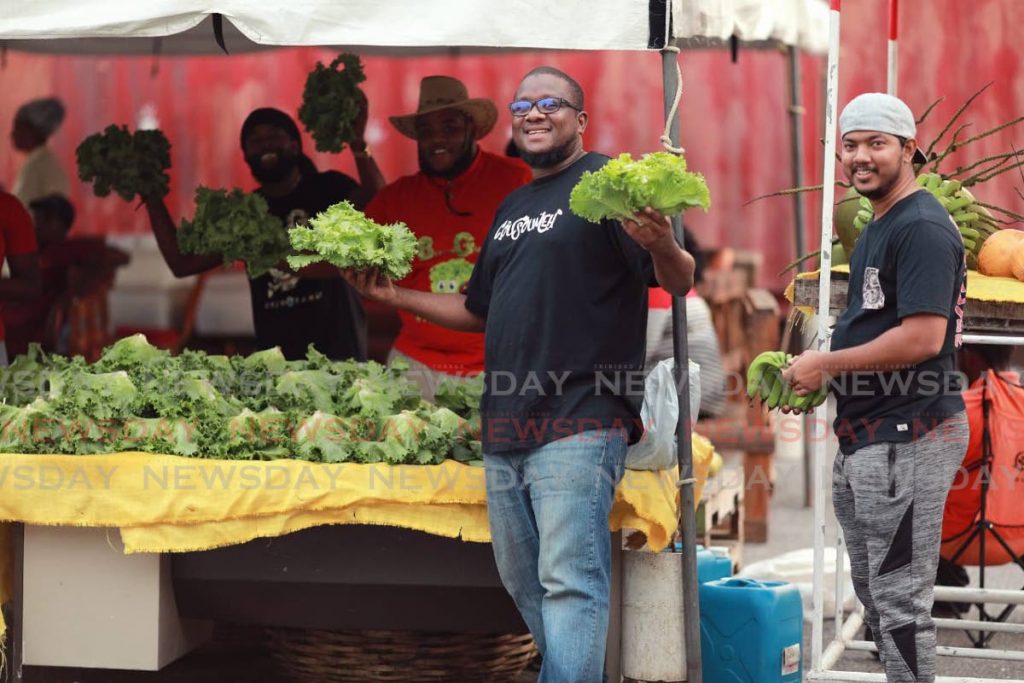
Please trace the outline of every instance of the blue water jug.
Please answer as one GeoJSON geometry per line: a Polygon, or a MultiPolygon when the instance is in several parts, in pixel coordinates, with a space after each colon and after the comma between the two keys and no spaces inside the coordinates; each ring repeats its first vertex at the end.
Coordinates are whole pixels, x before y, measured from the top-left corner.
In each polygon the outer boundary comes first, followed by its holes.
{"type": "Polygon", "coordinates": [[[733,565],[727,549],[718,547],[706,548],[699,546],[697,559],[699,584],[730,577],[733,573],[733,565]]]}
{"type": "MultiPolygon", "coordinates": [[[[699,543],[696,547],[696,559],[699,584],[732,576],[732,561],[726,548],[706,548],[699,543]]],[[[682,552],[682,543],[674,543],[675,552],[682,552]]]]}
{"type": "Polygon", "coordinates": [[[785,582],[764,581],[742,578],[727,578],[700,584],[700,610],[703,677],[705,683],[799,683],[802,679],[802,636],[803,607],[798,587],[785,582]]]}

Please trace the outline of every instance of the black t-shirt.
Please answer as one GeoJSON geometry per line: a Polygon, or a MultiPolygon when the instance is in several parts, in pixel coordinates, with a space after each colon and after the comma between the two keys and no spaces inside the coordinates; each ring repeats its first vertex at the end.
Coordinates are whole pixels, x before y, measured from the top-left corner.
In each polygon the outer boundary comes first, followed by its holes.
{"type": "MultiPolygon", "coordinates": [[[[279,346],[287,359],[304,359],[310,342],[319,351],[332,359],[341,360],[352,358],[362,361],[366,359],[366,340],[365,315],[359,295],[341,279],[317,279],[301,278],[291,272],[272,269],[270,273],[250,280],[251,296],[256,337],[260,348],[279,346]]],[[[301,181],[291,193],[282,197],[266,197],[270,212],[282,220],[287,228],[302,224],[335,203],[351,198],[359,186],[352,178],[335,171],[319,173],[304,173],[301,181]]]]}
{"type": "Polygon", "coordinates": [[[913,367],[897,371],[850,373],[832,380],[837,396],[837,417],[834,425],[842,452],[848,454],[873,442],[909,442],[927,433],[944,419],[964,409],[955,355],[962,342],[963,309],[966,302],[966,264],[962,240],[946,209],[927,191],[918,191],[896,203],[882,218],[867,225],[851,258],[847,308],[837,322],[831,343],[833,351],[865,344],[898,325],[905,316],[924,313],[948,316],[946,338],[939,354],[913,367]]]}
{"type": "Polygon", "coordinates": [[[621,426],[627,429],[632,443],[643,434],[639,419],[642,396],[648,286],[654,281],[651,256],[626,234],[617,220],[593,224],[578,217],[568,209],[569,194],[583,173],[601,168],[609,158],[590,152],[563,172],[535,181],[511,193],[499,207],[467,288],[466,308],[485,320],[485,391],[481,403],[484,452],[494,453],[530,448],[580,432],[621,426]]]}

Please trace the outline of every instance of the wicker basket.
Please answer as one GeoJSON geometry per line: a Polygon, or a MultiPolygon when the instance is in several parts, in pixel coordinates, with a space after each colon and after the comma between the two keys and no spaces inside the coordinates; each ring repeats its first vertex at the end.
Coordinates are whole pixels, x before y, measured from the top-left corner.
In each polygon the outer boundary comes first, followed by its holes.
{"type": "Polygon", "coordinates": [[[366,631],[327,631],[303,629],[269,629],[266,636],[269,653],[288,680],[305,683],[337,683],[392,682],[499,683],[511,680],[521,674],[537,653],[530,634],[473,634],[370,630],[366,631]]]}

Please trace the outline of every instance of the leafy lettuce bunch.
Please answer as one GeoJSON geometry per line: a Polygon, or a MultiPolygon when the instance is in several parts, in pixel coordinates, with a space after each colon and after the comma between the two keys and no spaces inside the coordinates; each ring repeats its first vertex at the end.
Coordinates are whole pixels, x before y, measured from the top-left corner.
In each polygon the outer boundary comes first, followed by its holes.
{"type": "Polygon", "coordinates": [[[357,85],[366,79],[359,56],[342,53],[326,67],[320,61],[307,78],[303,94],[303,100],[298,112],[299,119],[314,139],[317,151],[339,153],[355,136],[355,123],[359,116],[365,97],[357,85]]]}
{"type": "Polygon", "coordinates": [[[103,132],[90,135],[81,142],[76,151],[79,178],[83,181],[93,183],[93,192],[103,198],[113,191],[129,202],[137,194],[143,197],[165,197],[169,190],[169,177],[165,171],[170,168],[170,143],[160,130],[141,130],[130,133],[126,126],[109,125],[103,132]]]}
{"type": "Polygon", "coordinates": [[[404,464],[436,464],[448,459],[479,465],[480,454],[478,406],[484,383],[478,378],[464,383],[446,382],[438,389],[437,406],[423,401],[416,385],[407,378],[408,365],[395,361],[388,367],[373,362],[333,361],[311,347],[305,360],[287,361],[277,347],[242,357],[211,356],[194,350],[175,356],[150,344],[141,334],[116,341],[95,364],[43,354],[37,346],[16,359],[0,378],[8,382],[7,373],[19,373],[30,391],[11,384],[5,391],[19,400],[0,403],[0,452],[90,454],[134,450],[194,457],[249,460],[254,459],[298,458],[314,462],[346,462],[404,464]]]}
{"type": "Polygon", "coordinates": [[[361,270],[378,269],[393,279],[400,279],[411,271],[411,264],[417,248],[417,239],[403,223],[381,225],[368,218],[346,200],[330,207],[310,220],[308,226],[300,226],[288,230],[292,248],[299,252],[311,252],[288,256],[288,263],[295,270],[319,261],[326,261],[339,268],[361,270]]]}
{"type": "Polygon", "coordinates": [[[578,216],[592,222],[608,219],[630,219],[645,207],[651,207],[666,215],[676,215],[687,209],[699,206],[707,210],[710,205],[710,193],[702,175],[688,171],[684,157],[664,152],[645,154],[640,160],[634,160],[625,152],[596,171],[584,173],[570,195],[570,209],[578,216]]]}
{"type": "Polygon", "coordinates": [[[196,211],[192,221],[184,220],[177,234],[178,246],[184,254],[221,254],[226,265],[238,260],[244,261],[251,279],[266,273],[288,254],[288,237],[281,221],[270,213],[266,202],[260,195],[235,189],[230,192],[199,187],[195,197],[196,211]]]}

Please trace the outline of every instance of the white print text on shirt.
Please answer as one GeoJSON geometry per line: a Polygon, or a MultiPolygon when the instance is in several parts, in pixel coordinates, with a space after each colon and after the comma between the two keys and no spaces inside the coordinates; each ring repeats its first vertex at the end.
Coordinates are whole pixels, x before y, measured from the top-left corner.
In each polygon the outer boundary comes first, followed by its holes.
{"type": "Polygon", "coordinates": [[[539,234],[545,233],[553,228],[558,217],[562,215],[563,211],[559,209],[553,213],[543,212],[536,218],[525,215],[515,220],[506,220],[496,231],[493,239],[498,241],[508,238],[514,241],[527,232],[535,231],[539,234]]]}
{"type": "MultiPolygon", "coordinates": [[[[276,294],[289,292],[295,289],[299,282],[299,276],[292,272],[283,271],[272,267],[269,271],[270,278],[268,282],[267,299],[272,299],[276,294]]],[[[286,219],[286,229],[306,225],[308,221],[308,214],[303,208],[297,208],[290,211],[286,219]]],[[[269,309],[295,306],[296,300],[292,297],[288,297],[288,299],[273,306],[269,301],[265,307],[269,309]]],[[[304,300],[297,303],[305,303],[304,300]]]]}

